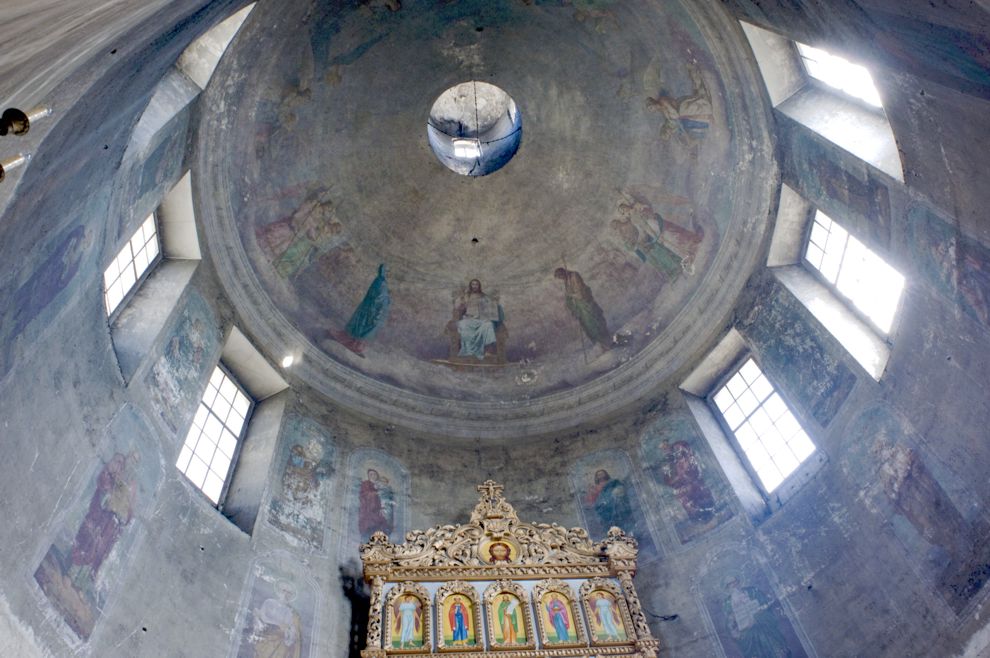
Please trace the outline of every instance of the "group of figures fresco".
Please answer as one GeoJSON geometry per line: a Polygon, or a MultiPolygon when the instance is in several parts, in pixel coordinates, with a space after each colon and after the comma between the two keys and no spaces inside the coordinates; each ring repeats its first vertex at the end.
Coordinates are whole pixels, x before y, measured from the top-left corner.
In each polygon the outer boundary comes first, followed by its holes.
{"type": "MultiPolygon", "coordinates": [[[[700,248],[707,232],[697,218],[688,198],[634,187],[621,191],[614,216],[609,223],[611,248],[623,262],[621,266],[597,267],[592,277],[612,277],[616,267],[623,278],[645,266],[655,279],[653,287],[662,287],[694,273],[700,248]]],[[[292,213],[256,228],[254,237],[279,277],[289,283],[327,258],[334,259],[353,251],[328,189],[304,185],[304,198],[292,213]]],[[[444,333],[451,338],[450,352],[432,360],[437,363],[504,365],[507,313],[497,290],[475,277],[453,291],[450,320],[444,333]]],[[[562,309],[581,337],[582,345],[599,346],[603,352],[614,348],[618,342],[608,315],[596,299],[588,273],[570,268],[565,261],[546,273],[560,285],[562,309]]],[[[327,327],[325,337],[361,357],[387,324],[393,304],[388,263],[382,263],[345,324],[327,327]]],[[[671,102],[651,99],[666,108],[671,102]]],[[[687,131],[693,135],[698,127],[687,131]]]]}
{"type": "Polygon", "coordinates": [[[595,645],[621,644],[630,640],[627,628],[628,612],[616,586],[585,588],[580,598],[576,598],[570,586],[559,581],[517,582],[505,587],[477,583],[485,592],[483,597],[471,586],[460,583],[452,593],[440,587],[431,608],[430,595],[425,588],[399,584],[388,595],[386,646],[395,651],[431,651],[432,612],[436,613],[437,644],[448,649],[485,647],[483,619],[488,620],[487,645],[493,648],[524,648],[536,646],[537,636],[542,647],[562,647],[587,646],[589,636],[595,645]],[[580,613],[582,599],[586,616],[580,613]]]}

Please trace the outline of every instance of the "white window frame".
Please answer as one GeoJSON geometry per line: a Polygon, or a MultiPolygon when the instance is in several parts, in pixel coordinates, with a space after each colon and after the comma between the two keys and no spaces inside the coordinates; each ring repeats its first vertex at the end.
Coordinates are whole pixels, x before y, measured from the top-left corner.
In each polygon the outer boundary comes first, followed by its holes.
{"type": "MultiPolygon", "coordinates": [[[[188,483],[198,490],[213,506],[222,511],[229,488],[234,475],[251,419],[257,403],[246,389],[230,371],[221,360],[212,372],[199,401],[175,463],[177,469],[188,483]],[[187,474],[191,460],[198,457],[203,461],[196,449],[203,436],[203,429],[196,426],[195,419],[204,407],[208,417],[217,418],[224,429],[230,429],[226,424],[226,419],[219,419],[213,409],[213,403],[207,405],[204,399],[213,386],[213,378],[218,371],[235,386],[237,391],[246,399],[248,404],[242,425],[235,438],[236,442],[216,502],[212,499],[202,486],[191,480],[187,474]],[[187,449],[191,452],[184,467],[179,466],[187,449]],[[197,429],[196,442],[190,446],[190,438],[197,429]]],[[[214,446],[214,450],[219,450],[219,440],[214,446]]],[[[219,390],[214,398],[214,404],[220,395],[219,390]]],[[[211,464],[207,464],[208,472],[212,471],[211,464]]]]}
{"type": "Polygon", "coordinates": [[[104,308],[111,323],[127,305],[155,269],[164,260],[161,226],[156,212],[152,212],[141,223],[115,255],[104,270],[103,279],[103,288],[104,308]],[[126,251],[130,254],[126,267],[132,268],[136,277],[111,310],[109,306],[109,290],[122,279],[123,272],[119,265],[119,261],[126,251]],[[135,266],[136,255],[147,248],[151,241],[144,239],[139,249],[135,252],[134,241],[143,230],[151,220],[154,232],[153,241],[156,253],[150,258],[142,271],[137,274],[135,266]],[[113,266],[117,266],[117,271],[112,280],[108,285],[108,272],[113,266]]]}
{"type": "MultiPolygon", "coordinates": [[[[817,470],[819,461],[814,458],[820,452],[820,448],[802,423],[792,404],[787,399],[780,389],[766,373],[752,353],[746,351],[718,378],[705,399],[711,411],[753,482],[759,490],[765,500],[769,503],[782,492],[794,487],[793,484],[806,478],[807,474],[817,470]],[[716,403],[714,398],[743,367],[751,359],[772,388],[772,393],[779,396],[786,408],[814,447],[814,451],[807,456],[771,490],[767,488],[754,466],[751,458],[738,439],[734,430],[729,426],[728,422],[716,403]]],[[[768,395],[746,419],[765,404],[768,395]]],[[[759,438],[760,444],[764,442],[759,438]]]]}
{"type": "MultiPolygon", "coordinates": [[[[857,237],[855,233],[817,207],[811,206],[802,242],[800,261],[802,266],[814,277],[832,292],[836,298],[842,302],[851,313],[861,320],[882,340],[889,345],[892,341],[891,337],[896,329],[907,283],[906,277],[894,267],[879,253],[857,237]],[[820,214],[831,222],[847,233],[847,243],[844,247],[843,260],[849,249],[848,240],[852,239],[861,245],[873,256],[889,267],[904,279],[904,284],[899,292],[899,296],[892,315],[889,328],[884,330],[862,309],[834,283],[828,279],[822,271],[807,259],[807,254],[815,223],[820,214]]],[[[842,264],[840,264],[837,276],[841,276],[842,264]]]]}

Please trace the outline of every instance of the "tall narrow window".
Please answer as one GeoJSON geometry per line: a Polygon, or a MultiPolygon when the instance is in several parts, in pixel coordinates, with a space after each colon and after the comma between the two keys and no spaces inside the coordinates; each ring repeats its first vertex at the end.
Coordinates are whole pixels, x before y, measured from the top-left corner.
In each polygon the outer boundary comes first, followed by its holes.
{"type": "Polygon", "coordinates": [[[889,333],[905,282],[903,276],[821,211],[817,211],[811,229],[805,252],[805,260],[884,335],[889,333]]]}
{"type": "Polygon", "coordinates": [[[161,253],[155,215],[153,214],[147,218],[119,252],[104,272],[104,298],[108,316],[112,314],[149,269],[158,261],[161,253]]]}
{"type": "Polygon", "coordinates": [[[176,464],[177,468],[217,506],[222,499],[231,473],[231,466],[237,455],[240,443],[253,402],[238,384],[218,365],[211,376],[176,464]]]}
{"type": "Polygon", "coordinates": [[[861,101],[874,108],[882,108],[882,103],[880,97],[869,71],[863,66],[854,64],[843,58],[801,43],[796,43],[799,52],[808,75],[835,89],[861,101]]]}
{"type": "Polygon", "coordinates": [[[767,494],[772,493],[806,460],[817,451],[813,443],[752,358],[747,358],[745,362],[711,398],[723,420],[767,494]]]}

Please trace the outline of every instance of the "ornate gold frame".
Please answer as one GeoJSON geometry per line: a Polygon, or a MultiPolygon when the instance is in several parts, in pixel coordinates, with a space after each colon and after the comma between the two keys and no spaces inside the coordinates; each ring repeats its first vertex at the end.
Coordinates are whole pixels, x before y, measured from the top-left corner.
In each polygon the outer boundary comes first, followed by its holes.
{"type": "Polygon", "coordinates": [[[432,640],[433,618],[433,607],[430,595],[425,587],[416,583],[406,582],[398,584],[389,591],[384,603],[385,618],[384,639],[384,645],[387,653],[394,654],[421,653],[425,650],[429,650],[433,645],[432,640]],[[406,594],[410,594],[419,598],[423,606],[423,637],[424,647],[420,649],[397,649],[392,647],[395,622],[394,613],[394,604],[396,599],[406,594]]]}
{"type": "Polygon", "coordinates": [[[532,649],[536,647],[532,612],[532,608],[524,588],[511,580],[499,580],[489,585],[484,592],[484,598],[487,622],[488,646],[493,650],[501,651],[512,650],[532,649]],[[500,644],[495,642],[495,628],[497,616],[494,606],[495,599],[504,592],[511,593],[519,600],[522,611],[523,625],[525,630],[527,641],[521,644],[500,644]]]}
{"type": "Polygon", "coordinates": [[[588,642],[584,624],[582,620],[580,611],[581,607],[579,601],[570,585],[560,580],[554,579],[546,579],[534,585],[532,591],[533,603],[536,617],[540,632],[541,645],[554,648],[587,647],[588,642]],[[570,603],[570,611],[575,625],[578,638],[577,643],[558,643],[550,644],[547,640],[550,631],[544,625],[541,607],[543,596],[549,592],[556,592],[565,596],[570,603]]]}
{"type": "Polygon", "coordinates": [[[592,646],[610,646],[635,644],[635,632],[631,615],[621,590],[617,585],[610,581],[602,578],[594,578],[582,584],[580,590],[580,596],[588,624],[589,638],[592,646]],[[613,595],[617,604],[627,639],[618,641],[603,641],[597,640],[593,631],[594,627],[592,621],[595,615],[589,597],[595,590],[604,590],[613,595]]]}
{"type": "Polygon", "coordinates": [[[481,601],[477,591],[469,582],[452,581],[443,584],[437,591],[435,595],[435,602],[437,621],[437,649],[441,652],[458,652],[484,650],[485,644],[484,629],[482,625],[481,601]],[[462,595],[471,600],[472,606],[471,620],[474,626],[475,645],[467,647],[447,646],[445,641],[441,616],[443,603],[446,598],[455,594],[462,595]]]}
{"type": "Polygon", "coordinates": [[[362,658],[386,658],[392,654],[424,656],[456,652],[459,658],[576,658],[590,655],[588,637],[580,617],[588,613],[568,589],[560,591],[568,595],[583,644],[575,647],[545,646],[542,626],[539,637],[542,646],[536,649],[532,601],[517,581],[540,580],[533,588],[566,578],[608,583],[620,604],[629,641],[619,645],[594,645],[595,656],[625,656],[631,658],[656,658],[660,643],[651,634],[632,581],[638,552],[636,541],[618,528],[611,528],[603,541],[593,542],[582,528],[567,529],[555,524],[521,522],[512,506],[504,499],[502,486],[490,480],[477,488],[481,496],[467,524],[437,526],[407,533],[403,543],[391,543],[385,533],[377,532],[360,548],[365,578],[371,585],[370,610],[366,648],[361,652],[362,658]],[[442,615],[442,602],[449,594],[461,593],[472,599],[477,647],[446,647],[440,622],[437,626],[435,644],[417,653],[389,649],[391,624],[383,594],[386,583],[401,583],[400,587],[411,587],[420,582],[442,583],[434,597],[435,612],[431,610],[431,619],[442,615]],[[491,581],[506,591],[523,591],[524,616],[528,621],[527,631],[534,644],[526,648],[504,647],[485,650],[494,635],[490,624],[482,626],[481,600],[471,581],[491,581]],[[490,563],[479,554],[482,544],[498,539],[519,548],[512,561],[490,563]],[[513,587],[505,590],[504,580],[513,587]],[[605,578],[618,579],[616,585],[605,578]]]}

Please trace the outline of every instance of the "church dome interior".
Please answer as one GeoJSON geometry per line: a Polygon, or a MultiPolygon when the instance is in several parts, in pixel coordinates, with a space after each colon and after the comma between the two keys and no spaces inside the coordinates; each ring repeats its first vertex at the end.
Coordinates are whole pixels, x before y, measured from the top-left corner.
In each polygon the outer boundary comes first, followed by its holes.
{"type": "MultiPolygon", "coordinates": [[[[990,631],[982,612],[990,594],[990,441],[990,226],[983,149],[990,134],[990,4],[904,0],[625,0],[190,0],[35,2],[10,0],[0,10],[5,55],[0,56],[0,282],[0,400],[6,462],[0,471],[0,656],[361,656],[379,591],[362,574],[362,545],[400,544],[420,529],[466,523],[490,479],[523,519],[585,530],[596,543],[620,528],[638,544],[635,581],[646,625],[667,657],[990,656],[990,631]]],[[[503,656],[637,655],[618,648],[554,648],[544,640],[503,656]]]]}

